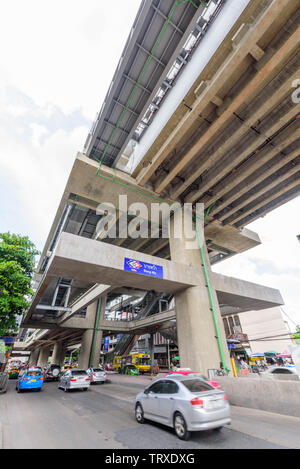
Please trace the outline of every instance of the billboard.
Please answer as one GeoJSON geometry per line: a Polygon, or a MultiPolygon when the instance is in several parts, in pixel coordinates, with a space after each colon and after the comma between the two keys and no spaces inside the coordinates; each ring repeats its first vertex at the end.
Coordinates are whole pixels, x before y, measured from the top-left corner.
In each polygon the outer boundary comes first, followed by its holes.
{"type": "Polygon", "coordinates": [[[109,336],[105,338],[104,349],[104,351],[108,351],[109,349],[109,344],[110,338],[109,336]]]}

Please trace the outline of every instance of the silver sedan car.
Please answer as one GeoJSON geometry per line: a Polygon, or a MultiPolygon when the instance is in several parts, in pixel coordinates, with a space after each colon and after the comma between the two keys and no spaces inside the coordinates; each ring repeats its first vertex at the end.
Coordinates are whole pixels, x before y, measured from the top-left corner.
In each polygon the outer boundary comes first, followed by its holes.
{"type": "Polygon", "coordinates": [[[224,392],[214,388],[206,382],[198,378],[191,378],[179,375],[178,376],[166,379],[161,379],[157,380],[136,396],[135,409],[135,415],[138,423],[144,423],[145,418],[165,425],[174,428],[176,435],[183,440],[188,440],[192,431],[198,431],[212,429],[221,429],[223,426],[231,423],[230,408],[227,397],[224,392]]]}
{"type": "Polygon", "coordinates": [[[60,389],[64,389],[65,392],[71,389],[82,389],[83,391],[87,391],[90,385],[90,377],[86,371],[86,370],[79,369],[75,368],[77,369],[68,370],[65,374],[61,376],[58,388],[60,389]]]}
{"type": "Polygon", "coordinates": [[[90,376],[91,384],[96,383],[100,383],[102,384],[107,381],[107,374],[103,369],[99,368],[89,368],[87,371],[88,375],[90,376]]]}

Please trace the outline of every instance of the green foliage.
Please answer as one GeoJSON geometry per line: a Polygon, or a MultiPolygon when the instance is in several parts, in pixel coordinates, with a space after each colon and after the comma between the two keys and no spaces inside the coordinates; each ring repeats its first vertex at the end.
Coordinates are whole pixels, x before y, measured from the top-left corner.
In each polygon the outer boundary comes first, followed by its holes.
{"type": "Polygon", "coordinates": [[[28,238],[8,233],[0,233],[0,336],[16,330],[16,316],[24,313],[29,306],[28,297],[34,293],[30,287],[32,274],[34,269],[35,255],[39,254],[34,245],[28,238]]]}
{"type": "Polygon", "coordinates": [[[80,351],[78,348],[72,355],[72,361],[73,363],[78,361],[79,357],[79,353],[80,351]]]}
{"type": "Polygon", "coordinates": [[[39,254],[39,251],[36,249],[34,244],[30,241],[28,237],[13,234],[9,233],[0,233],[0,261],[15,261],[21,266],[23,273],[31,277],[34,269],[35,256],[39,254]]]}

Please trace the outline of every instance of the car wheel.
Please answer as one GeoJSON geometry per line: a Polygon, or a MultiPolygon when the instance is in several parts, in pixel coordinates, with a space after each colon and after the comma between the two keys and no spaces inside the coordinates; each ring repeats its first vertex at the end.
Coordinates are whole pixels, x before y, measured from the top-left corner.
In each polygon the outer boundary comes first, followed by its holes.
{"type": "Polygon", "coordinates": [[[183,416],[178,412],[175,414],[174,421],[174,429],[176,434],[179,439],[187,441],[190,437],[191,436],[191,432],[187,430],[187,425],[183,416]]]}
{"type": "Polygon", "coordinates": [[[223,427],[221,426],[216,428],[213,430],[218,432],[221,431],[223,427]]]}
{"type": "Polygon", "coordinates": [[[135,411],[135,416],[138,423],[143,424],[145,422],[143,409],[140,403],[139,402],[136,406],[135,411]]]}
{"type": "Polygon", "coordinates": [[[89,389],[87,388],[83,388],[83,391],[87,391],[89,389]]]}

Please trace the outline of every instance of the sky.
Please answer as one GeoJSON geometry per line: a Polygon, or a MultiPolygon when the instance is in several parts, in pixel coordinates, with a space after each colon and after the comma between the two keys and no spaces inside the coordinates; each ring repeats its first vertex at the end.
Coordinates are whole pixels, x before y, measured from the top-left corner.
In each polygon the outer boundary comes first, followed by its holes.
{"type": "MultiPolygon", "coordinates": [[[[93,121],[103,102],[140,4],[140,0],[116,0],[112,3],[101,0],[25,0],[0,0],[1,13],[0,24],[0,232],[7,231],[29,236],[38,248],[42,249],[53,220],[77,151],[81,151],[93,121]]],[[[297,198],[246,227],[260,234],[262,245],[218,264],[213,270],[229,275],[280,289],[285,303],[283,309],[291,319],[288,324],[294,329],[294,323],[300,324],[300,268],[299,255],[300,245],[296,238],[300,231],[300,199],[297,198]]]]}

